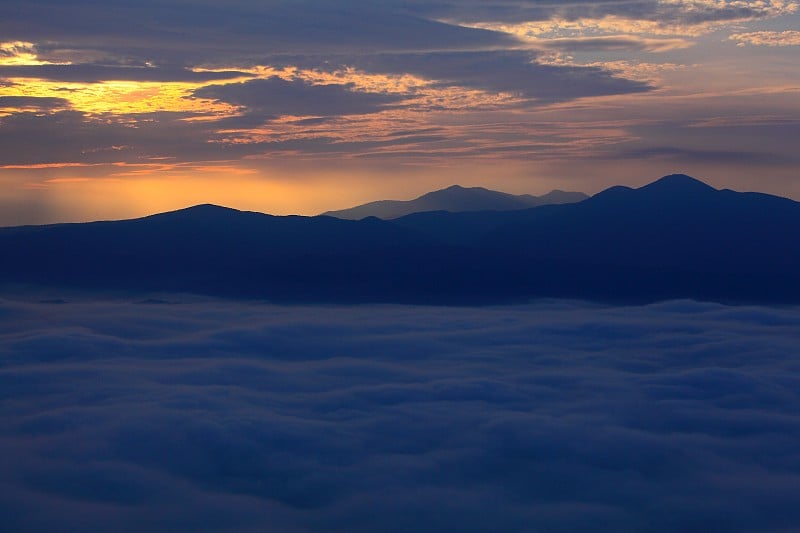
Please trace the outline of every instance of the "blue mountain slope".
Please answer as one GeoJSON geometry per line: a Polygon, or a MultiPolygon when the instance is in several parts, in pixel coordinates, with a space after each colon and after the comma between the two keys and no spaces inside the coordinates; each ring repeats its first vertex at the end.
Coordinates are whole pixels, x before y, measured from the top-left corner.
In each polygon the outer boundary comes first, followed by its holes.
{"type": "Polygon", "coordinates": [[[668,298],[702,298],[729,302],[750,301],[800,301],[800,203],[764,194],[717,190],[686,175],[671,175],[639,189],[612,187],[579,204],[551,206],[509,213],[419,213],[394,222],[453,244],[462,244],[481,251],[478,263],[490,257],[506,266],[493,271],[503,279],[495,284],[499,292],[502,285],[508,294],[516,290],[524,294],[630,301],[649,301],[668,298]]]}
{"type": "Polygon", "coordinates": [[[580,204],[531,213],[525,219],[506,224],[487,235],[485,243],[501,247],[520,246],[529,251],[546,248],[549,255],[575,260],[631,266],[646,265],[692,269],[715,269],[719,272],[746,272],[785,270],[785,263],[799,260],[798,247],[791,245],[793,237],[800,235],[800,204],[787,199],[756,193],[739,193],[727,190],[719,191],[687,176],[678,175],[667,177],[639,189],[612,188],[580,204]]]}

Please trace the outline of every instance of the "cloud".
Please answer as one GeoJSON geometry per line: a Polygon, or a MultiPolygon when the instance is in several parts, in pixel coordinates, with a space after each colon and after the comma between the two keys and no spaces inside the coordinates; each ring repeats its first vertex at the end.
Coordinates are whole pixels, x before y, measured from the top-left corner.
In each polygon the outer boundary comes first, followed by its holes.
{"type": "Polygon", "coordinates": [[[741,21],[771,17],[792,13],[797,10],[797,3],[780,0],[722,0],[678,0],[680,1],[659,2],[659,11],[667,15],[667,20],[688,24],[702,24],[712,22],[724,22],[741,21]]]}
{"type": "Polygon", "coordinates": [[[462,27],[422,17],[413,11],[387,3],[365,3],[360,5],[337,1],[297,1],[276,0],[261,2],[195,2],[189,8],[183,1],[148,2],[116,1],[98,9],[95,3],[85,0],[63,4],[35,0],[16,6],[14,12],[0,21],[0,33],[10,40],[17,38],[36,43],[59,43],[62,48],[80,51],[100,49],[122,58],[134,58],[159,64],[210,63],[228,64],[254,61],[268,53],[317,53],[320,49],[334,52],[451,49],[507,45],[513,41],[508,36],[480,29],[462,27]]]}
{"type": "Polygon", "coordinates": [[[18,41],[13,42],[0,42],[0,65],[9,64],[24,64],[36,60],[35,49],[32,43],[18,41]]]}
{"type": "Polygon", "coordinates": [[[670,159],[678,161],[694,163],[716,163],[721,164],[726,162],[731,163],[754,165],[776,163],[791,163],[793,159],[766,151],[722,150],[702,149],[668,146],[660,146],[619,152],[615,156],[632,159],[670,159]]]}
{"type": "Polygon", "coordinates": [[[794,12],[797,8],[797,3],[780,0],[637,0],[622,2],[612,0],[600,1],[580,0],[562,4],[539,0],[531,0],[516,2],[500,2],[454,1],[438,2],[426,10],[421,0],[415,4],[417,8],[434,16],[440,16],[463,22],[512,23],[554,20],[571,21],[610,18],[626,19],[630,21],[651,21],[667,26],[683,26],[700,25],[715,22],[730,22],[766,18],[794,12]]]}
{"type": "Polygon", "coordinates": [[[32,301],[0,300],[0,454],[0,508],[6,525],[16,530],[45,530],[76,523],[89,530],[117,523],[121,530],[164,529],[259,530],[406,530],[723,530],[736,531],[792,529],[799,521],[795,443],[800,436],[800,390],[794,356],[800,312],[797,308],[732,307],[685,301],[622,309],[569,302],[546,302],[511,308],[321,307],[284,307],[163,295],[137,303],[44,292],[32,301]],[[34,303],[63,298],[66,303],[34,303]]]}
{"type": "Polygon", "coordinates": [[[729,36],[729,40],[736,41],[738,46],[744,46],[748,45],[759,46],[779,47],[790,46],[800,46],[800,31],[790,30],[784,31],[763,31],[743,33],[736,33],[729,36]]]}
{"type": "MultiPolygon", "coordinates": [[[[14,77],[27,73],[47,79],[71,80],[126,79],[161,81],[182,81],[225,78],[224,73],[204,74],[184,68],[190,66],[264,65],[271,57],[289,54],[300,56],[339,55],[366,57],[376,54],[508,50],[519,46],[525,32],[514,31],[513,25],[551,23],[565,30],[576,23],[607,32],[614,29],[606,25],[617,20],[616,34],[630,34],[670,27],[691,27],[723,22],[737,22],[791,13],[797,5],[778,1],[723,1],[709,0],[572,2],[562,5],[538,1],[506,2],[443,1],[438,3],[393,0],[378,2],[327,0],[248,2],[232,2],[223,6],[214,2],[193,3],[189,13],[183,2],[173,0],[157,4],[117,0],[101,9],[87,0],[73,2],[69,5],[33,0],[20,5],[0,21],[0,32],[12,43],[23,43],[24,52],[41,60],[71,61],[74,65],[22,65],[23,71],[10,70],[5,76],[14,77]],[[137,65],[150,64],[179,66],[174,68],[99,67],[114,62],[137,65]]],[[[678,41],[657,43],[645,43],[643,50],[659,50],[679,46],[678,41]]]]}
{"type": "MultiPolygon", "coordinates": [[[[48,112],[16,111],[0,118],[0,160],[2,166],[19,167],[42,165],[71,164],[91,165],[121,163],[170,167],[182,163],[237,160],[246,156],[288,153],[325,154],[350,154],[385,146],[411,145],[443,139],[442,135],[391,136],[384,132],[376,137],[367,131],[356,140],[349,140],[333,127],[326,129],[327,120],[317,124],[290,124],[286,132],[260,135],[246,131],[240,134],[217,130],[256,128],[276,116],[266,113],[286,113],[290,111],[302,113],[327,112],[329,121],[331,113],[360,112],[366,113],[380,111],[379,101],[392,101],[381,97],[371,101],[368,94],[363,103],[355,92],[353,99],[343,96],[337,108],[310,101],[305,105],[302,99],[293,100],[288,94],[283,106],[265,109],[246,109],[242,115],[210,121],[188,121],[194,115],[185,113],[164,113],[129,115],[118,117],[110,115],[92,116],[73,110],[52,110],[48,112]]],[[[329,90],[334,93],[348,89],[330,89],[310,93],[320,96],[329,90]]]]}
{"type": "Polygon", "coordinates": [[[571,2],[560,5],[549,3],[526,2],[504,5],[505,9],[479,8],[452,15],[453,20],[460,20],[463,25],[501,32],[528,41],[542,36],[557,37],[591,37],[606,35],[669,35],[698,36],[729,26],[789,15],[797,12],[798,6],[797,2],[748,0],[668,0],[663,1],[643,0],[627,2],[571,2]]]}
{"type": "Polygon", "coordinates": [[[402,101],[406,95],[357,91],[352,83],[344,84],[314,84],[301,79],[286,80],[277,76],[223,85],[209,85],[193,91],[194,96],[211,99],[245,108],[248,113],[266,117],[291,116],[327,116],[369,114],[385,110],[389,105],[402,101]]]}
{"type": "MultiPolygon", "coordinates": [[[[0,118],[0,161],[7,166],[67,163],[94,164],[123,162],[137,165],[166,157],[171,164],[192,161],[230,161],[249,156],[270,157],[285,154],[345,155],[359,157],[391,157],[400,151],[419,153],[420,157],[486,155],[488,145],[498,152],[553,152],[553,139],[570,142],[575,132],[560,126],[560,131],[519,131],[513,140],[500,128],[478,130],[453,124],[433,135],[429,129],[438,127],[436,112],[490,112],[508,104],[519,107],[613,93],[647,91],[648,84],[616,78],[597,67],[554,67],[535,63],[529,52],[464,53],[391,55],[361,66],[382,70],[384,74],[369,76],[357,70],[345,70],[333,62],[329,71],[298,70],[295,78],[272,77],[189,89],[177,96],[193,111],[114,114],[81,109],[39,108],[49,113],[35,112],[24,108],[0,118]],[[395,81],[399,72],[415,71],[413,85],[395,81]],[[449,88],[453,83],[469,88],[454,94],[449,88]],[[422,133],[413,135],[395,135],[411,128],[422,133]],[[316,117],[312,120],[279,119],[283,117],[316,117]],[[206,120],[191,120],[205,115],[206,120]],[[214,116],[222,108],[225,114],[214,116]]],[[[9,103],[57,103],[61,100],[29,100],[8,100],[9,103]]],[[[118,98],[123,106],[126,97],[112,94],[108,98],[118,98]]],[[[155,106],[160,101],[156,94],[152,99],[155,106]]]]}
{"type": "Polygon", "coordinates": [[[632,36],[604,36],[600,37],[565,38],[555,39],[542,39],[535,42],[545,48],[567,51],[643,51],[657,53],[688,48],[694,44],[689,41],[682,39],[649,39],[632,36]]]}
{"type": "Polygon", "coordinates": [[[355,65],[368,71],[400,74],[409,73],[437,82],[441,86],[460,86],[494,92],[505,92],[531,99],[547,102],[570,100],[583,97],[646,92],[652,88],[647,84],[616,77],[603,69],[592,67],[562,66],[543,65],[535,62],[535,55],[525,51],[491,51],[487,52],[451,52],[416,54],[383,55],[365,58],[355,65]]]}
{"type": "Polygon", "coordinates": [[[67,99],[54,97],[13,96],[0,96],[0,108],[10,109],[31,108],[35,108],[44,110],[61,109],[70,107],[70,103],[67,99]]]}
{"type": "MultiPolygon", "coordinates": [[[[470,2],[345,2],[329,0],[246,2],[197,2],[187,11],[185,2],[174,0],[159,3],[116,0],[100,9],[92,2],[81,0],[67,4],[30,0],[0,20],[0,31],[9,44],[8,53],[40,63],[56,62],[72,64],[19,64],[0,66],[0,77],[90,84],[110,80],[146,82],[216,83],[201,88],[187,86],[149,87],[140,91],[98,93],[93,87],[71,88],[70,107],[84,115],[14,116],[3,118],[6,138],[14,131],[33,144],[14,141],[1,151],[9,155],[4,164],[136,162],[159,156],[180,160],[234,160],[245,156],[295,152],[374,156],[374,149],[402,145],[407,153],[483,154],[483,139],[469,139],[466,126],[448,146],[442,137],[388,141],[393,122],[367,124],[333,120],[404,109],[406,122],[401,129],[439,126],[439,113],[480,113],[599,96],[645,93],[655,88],[648,81],[630,80],[597,66],[543,64],[539,53],[509,34],[461,25],[467,12],[486,13],[484,20],[500,20],[499,13],[553,16],[551,4],[538,2],[484,3],[470,2]],[[240,107],[240,115],[231,117],[231,110],[207,107],[205,121],[194,121],[192,132],[179,118],[183,102],[199,115],[204,99],[240,107]],[[384,76],[392,80],[415,78],[413,87],[353,84],[349,78],[334,79],[341,72],[384,76]],[[282,125],[267,133],[258,130],[267,120],[289,115],[316,117],[326,122],[282,125]],[[53,125],[42,138],[52,140],[47,153],[34,154],[36,133],[53,125]],[[129,125],[151,109],[176,112],[151,115],[162,124],[129,125]],[[237,80],[269,71],[270,67],[290,69],[277,78],[237,80]],[[109,146],[126,146],[125,152],[104,150],[109,146]],[[138,109],[130,103],[136,99],[144,99],[138,109]],[[67,132],[67,123],[77,128],[74,133],[67,132]]],[[[680,46],[679,40],[616,37],[553,43],[553,47],[608,50],[620,48],[653,51],[680,46]]],[[[525,151],[526,139],[518,139],[501,150],[525,151]]],[[[54,86],[42,84],[43,96],[62,96],[54,86]]],[[[575,9],[595,10],[597,2],[573,4],[575,9]]],[[[602,3],[611,10],[617,3],[602,3]]]]}
{"type": "Polygon", "coordinates": [[[198,82],[248,77],[248,73],[236,71],[195,71],[183,68],[138,67],[126,66],[108,66],[88,64],[79,65],[38,65],[0,66],[0,76],[8,78],[31,78],[66,82],[93,83],[105,81],[173,82],[198,82]]]}
{"type": "Polygon", "coordinates": [[[15,112],[0,118],[0,159],[3,165],[23,165],[61,163],[79,163],[88,164],[121,162],[146,163],[154,158],[167,157],[173,162],[189,159],[203,160],[224,159],[220,151],[222,147],[206,142],[213,133],[208,126],[204,128],[182,119],[192,116],[182,113],[168,113],[129,115],[121,119],[111,116],[89,116],[76,110],[52,110],[46,113],[26,111],[15,112]],[[132,118],[138,119],[135,124],[131,123],[132,118]]]}

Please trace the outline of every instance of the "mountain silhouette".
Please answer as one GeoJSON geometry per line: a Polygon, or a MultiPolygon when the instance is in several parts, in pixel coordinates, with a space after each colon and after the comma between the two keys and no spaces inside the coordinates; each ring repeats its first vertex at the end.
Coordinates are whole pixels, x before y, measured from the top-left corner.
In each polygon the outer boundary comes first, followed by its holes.
{"type": "Polygon", "coordinates": [[[677,298],[689,298],[734,303],[800,303],[800,202],[764,194],[718,190],[686,175],[671,175],[640,188],[612,187],[582,202],[509,211],[422,212],[387,221],[372,217],[354,221],[330,217],[273,216],[207,205],[131,220],[0,229],[0,277],[5,283],[98,290],[146,291],[180,291],[287,302],[385,302],[435,304],[472,304],[522,302],[541,297],[575,298],[611,302],[635,303],[677,298]]]}
{"type": "Polygon", "coordinates": [[[371,216],[387,220],[418,212],[437,211],[459,212],[470,211],[504,211],[524,209],[542,205],[572,203],[581,201],[589,197],[583,193],[555,190],[539,197],[530,195],[514,195],[478,187],[465,188],[457,185],[431,192],[409,201],[391,200],[375,201],[347,209],[323,213],[323,215],[345,219],[356,220],[371,216]]]}

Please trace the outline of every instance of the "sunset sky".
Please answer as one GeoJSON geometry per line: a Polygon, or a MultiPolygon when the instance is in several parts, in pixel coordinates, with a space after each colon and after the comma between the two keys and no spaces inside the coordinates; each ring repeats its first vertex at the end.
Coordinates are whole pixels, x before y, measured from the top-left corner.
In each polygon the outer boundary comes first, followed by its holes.
{"type": "Polygon", "coordinates": [[[0,225],[127,218],[206,202],[278,214],[312,214],[384,198],[404,199],[453,184],[478,185],[509,192],[540,194],[555,188],[593,193],[614,184],[638,186],[675,171],[690,174],[720,188],[761,191],[800,199],[800,3],[792,0],[621,0],[556,2],[551,0],[156,0],[11,0],[0,5],[0,225]]]}

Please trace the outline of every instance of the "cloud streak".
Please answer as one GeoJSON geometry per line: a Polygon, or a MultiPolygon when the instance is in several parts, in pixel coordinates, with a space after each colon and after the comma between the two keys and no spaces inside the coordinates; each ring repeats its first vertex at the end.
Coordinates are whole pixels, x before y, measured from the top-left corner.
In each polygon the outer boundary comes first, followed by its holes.
{"type": "Polygon", "coordinates": [[[737,42],[738,46],[744,46],[748,45],[759,46],[779,47],[790,46],[800,46],[800,31],[792,30],[780,31],[782,32],[768,31],[741,33],[732,34],[728,39],[737,42]]]}
{"type": "Polygon", "coordinates": [[[168,296],[133,304],[124,300],[55,302],[0,301],[0,397],[4,406],[0,413],[0,511],[14,530],[41,530],[79,523],[88,530],[117,523],[121,530],[192,528],[254,530],[268,526],[282,530],[437,529],[522,531],[531,529],[668,530],[723,529],[733,531],[791,529],[799,523],[795,443],[800,434],[800,378],[794,356],[800,311],[679,302],[632,308],[617,308],[551,301],[516,308],[282,307],[168,296]]]}
{"type": "Polygon", "coordinates": [[[535,43],[547,49],[553,49],[567,51],[642,51],[658,53],[688,48],[692,46],[692,42],[682,39],[649,39],[632,36],[604,36],[600,37],[590,37],[547,39],[540,40],[535,43]]]}
{"type": "Polygon", "coordinates": [[[195,71],[183,68],[164,68],[141,66],[114,66],[90,65],[38,65],[0,66],[0,76],[8,78],[18,78],[50,80],[67,82],[94,83],[106,81],[172,82],[189,82],[210,81],[245,77],[249,77],[249,73],[236,71],[195,71]]]}

